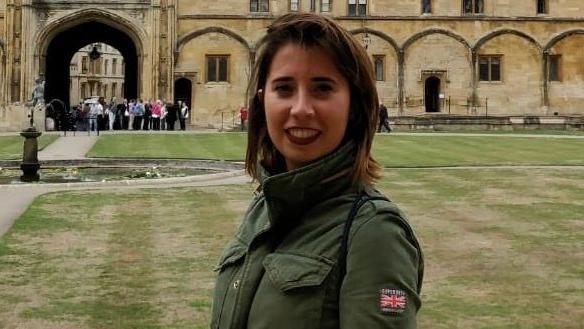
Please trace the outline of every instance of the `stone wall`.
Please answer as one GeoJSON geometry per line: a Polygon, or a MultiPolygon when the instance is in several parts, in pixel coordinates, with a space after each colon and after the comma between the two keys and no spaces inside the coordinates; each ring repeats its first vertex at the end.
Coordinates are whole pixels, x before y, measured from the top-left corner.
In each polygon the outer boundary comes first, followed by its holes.
{"type": "MultiPolygon", "coordinates": [[[[584,115],[584,51],[584,7],[581,0],[549,0],[549,14],[537,15],[535,0],[485,0],[484,14],[463,16],[461,0],[432,0],[432,14],[421,15],[421,0],[388,1],[384,0],[368,0],[367,17],[348,17],[347,0],[331,0],[331,11],[323,14],[332,17],[356,36],[361,43],[365,34],[372,40],[367,50],[370,57],[384,55],[384,79],[377,82],[380,99],[389,108],[391,115],[425,115],[425,79],[432,77],[440,79],[441,113],[455,115],[488,114],[504,116],[513,115],[584,115]],[[502,78],[500,82],[479,82],[477,58],[482,55],[500,55],[502,59],[502,78]],[[546,81],[548,55],[561,55],[560,81],[546,81]]],[[[42,70],[42,47],[58,29],[65,29],[85,20],[98,19],[119,22],[122,30],[135,35],[140,44],[140,92],[143,98],[173,99],[174,80],[184,77],[192,81],[192,109],[191,124],[203,125],[220,123],[221,115],[230,119],[245,100],[245,90],[250,70],[250,57],[273,19],[289,11],[290,0],[269,0],[269,13],[250,13],[249,0],[197,1],[187,0],[170,0],[86,1],[80,2],[46,1],[25,5],[14,0],[0,0],[0,37],[5,47],[0,68],[0,105],[21,102],[31,94],[33,77],[42,70]],[[229,80],[221,83],[206,81],[206,59],[207,55],[229,55],[229,80]]],[[[300,0],[300,10],[310,10],[310,0],[300,0]]],[[[316,0],[316,12],[320,12],[320,0],[316,0]]]]}
{"type": "MultiPolygon", "coordinates": [[[[19,131],[29,127],[29,119],[28,115],[30,110],[26,107],[20,104],[13,104],[6,106],[0,106],[0,132],[19,131]]],[[[39,131],[45,131],[45,115],[44,111],[35,111],[35,125],[39,131]]]]}

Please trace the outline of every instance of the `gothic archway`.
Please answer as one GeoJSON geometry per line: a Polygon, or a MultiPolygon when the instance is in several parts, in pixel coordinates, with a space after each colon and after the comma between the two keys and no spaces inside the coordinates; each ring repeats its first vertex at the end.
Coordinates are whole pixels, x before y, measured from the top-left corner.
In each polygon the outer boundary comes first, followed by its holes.
{"type": "Polygon", "coordinates": [[[124,94],[128,98],[137,98],[139,95],[138,80],[138,64],[139,58],[137,49],[131,37],[127,34],[109,25],[95,21],[89,21],[72,27],[56,35],[50,42],[46,50],[45,73],[45,100],[60,99],[67,103],[69,102],[69,68],[70,62],[73,56],[81,47],[94,43],[106,43],[119,50],[124,58],[125,64],[125,69],[124,94]]]}

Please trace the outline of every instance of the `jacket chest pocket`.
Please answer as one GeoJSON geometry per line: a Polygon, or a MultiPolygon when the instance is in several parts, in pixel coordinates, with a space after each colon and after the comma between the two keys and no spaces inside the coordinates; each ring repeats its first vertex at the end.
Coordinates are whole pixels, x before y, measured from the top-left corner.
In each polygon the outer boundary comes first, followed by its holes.
{"type": "Polygon", "coordinates": [[[212,309],[212,313],[211,328],[219,328],[229,324],[232,320],[227,318],[231,316],[233,312],[235,297],[239,284],[239,275],[247,250],[247,246],[238,240],[233,240],[225,249],[215,270],[218,274],[214,291],[214,295],[212,309]]]}
{"type": "Polygon", "coordinates": [[[266,256],[263,261],[265,276],[261,281],[252,304],[248,327],[253,328],[277,328],[281,329],[294,328],[301,328],[305,329],[320,328],[320,323],[327,294],[327,279],[335,263],[325,258],[317,256],[287,253],[273,253],[266,256]]]}

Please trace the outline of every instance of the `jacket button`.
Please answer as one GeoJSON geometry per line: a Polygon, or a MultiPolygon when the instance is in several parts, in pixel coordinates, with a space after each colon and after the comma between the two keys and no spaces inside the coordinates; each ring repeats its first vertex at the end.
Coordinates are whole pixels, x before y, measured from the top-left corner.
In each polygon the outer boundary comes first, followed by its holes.
{"type": "Polygon", "coordinates": [[[240,280],[235,280],[233,283],[233,287],[234,289],[238,289],[240,284],[240,280]]]}

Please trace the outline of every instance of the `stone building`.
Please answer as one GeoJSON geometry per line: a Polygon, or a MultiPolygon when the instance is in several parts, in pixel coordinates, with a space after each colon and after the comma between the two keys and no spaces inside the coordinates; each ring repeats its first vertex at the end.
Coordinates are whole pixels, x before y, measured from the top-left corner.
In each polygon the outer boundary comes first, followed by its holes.
{"type": "Polygon", "coordinates": [[[108,102],[114,96],[118,102],[124,98],[123,90],[124,88],[124,59],[120,53],[114,48],[104,43],[89,44],[74,54],[70,64],[70,93],[69,104],[74,105],[91,96],[103,96],[108,102]],[[91,57],[92,52],[99,54],[99,58],[93,59],[91,57]]]}
{"type": "Polygon", "coordinates": [[[411,116],[453,115],[530,116],[581,116],[584,112],[584,34],[584,3],[580,0],[231,0],[212,1],[192,0],[112,0],[72,2],[59,0],[0,0],[0,57],[0,129],[13,129],[25,121],[22,106],[30,97],[35,77],[42,75],[46,80],[46,99],[56,98],[69,100],[69,64],[74,53],[87,44],[103,42],[117,48],[125,60],[124,93],[127,97],[156,98],[170,100],[183,99],[192,105],[191,124],[217,123],[222,114],[228,118],[245,102],[245,88],[258,44],[273,18],[291,11],[311,11],[334,17],[366,45],[376,71],[380,96],[392,115],[411,116]]]}

